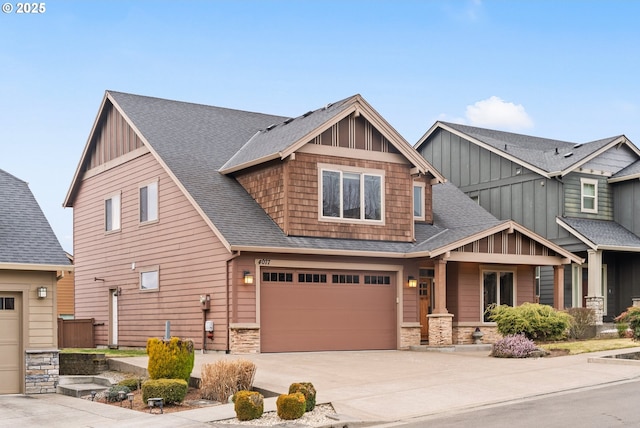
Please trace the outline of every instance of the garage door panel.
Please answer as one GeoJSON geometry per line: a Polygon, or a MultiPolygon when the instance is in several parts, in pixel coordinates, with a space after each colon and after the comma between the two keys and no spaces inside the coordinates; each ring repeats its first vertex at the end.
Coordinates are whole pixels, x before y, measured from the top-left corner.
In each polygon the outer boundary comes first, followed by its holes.
{"type": "Polygon", "coordinates": [[[337,284],[284,284],[268,283],[261,286],[261,352],[343,350],[396,349],[396,320],[395,285],[337,284]]]}

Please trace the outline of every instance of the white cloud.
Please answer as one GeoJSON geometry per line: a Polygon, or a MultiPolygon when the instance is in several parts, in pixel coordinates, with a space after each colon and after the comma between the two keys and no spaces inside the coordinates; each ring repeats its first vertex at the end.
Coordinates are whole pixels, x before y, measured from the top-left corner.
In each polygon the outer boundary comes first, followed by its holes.
{"type": "Polygon", "coordinates": [[[533,121],[521,104],[517,105],[511,102],[507,102],[496,96],[491,96],[490,98],[476,102],[475,104],[467,106],[465,114],[467,123],[474,126],[497,128],[512,130],[528,129],[533,127],[533,121]]]}

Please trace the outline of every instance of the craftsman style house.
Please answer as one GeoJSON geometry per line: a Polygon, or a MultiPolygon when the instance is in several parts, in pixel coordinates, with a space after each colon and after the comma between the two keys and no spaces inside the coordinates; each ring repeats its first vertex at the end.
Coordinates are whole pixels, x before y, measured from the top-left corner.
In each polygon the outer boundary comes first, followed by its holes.
{"type": "MultiPolygon", "coordinates": [[[[437,121],[416,144],[416,149],[439,171],[462,191],[498,218],[513,220],[586,260],[582,266],[575,264],[566,267],[564,299],[554,303],[559,307],[592,307],[596,312],[598,323],[611,319],[632,305],[632,299],[640,295],[640,187],[640,150],[623,135],[581,144],[522,135],[437,121]]],[[[541,303],[554,304],[553,282],[547,268],[541,267],[538,277],[541,303]]]]}
{"type": "Polygon", "coordinates": [[[0,169],[0,382],[0,394],[33,393],[55,393],[58,379],[58,357],[56,323],[57,278],[60,272],[68,272],[74,270],[48,222],[31,192],[27,183],[0,169]]]}
{"type": "Polygon", "coordinates": [[[518,304],[534,300],[535,266],[551,266],[560,293],[564,264],[582,262],[576,256],[514,222],[497,220],[450,184],[393,129],[361,96],[356,95],[295,117],[283,117],[107,91],[63,205],[74,208],[75,318],[94,318],[97,344],[116,346],[144,346],[148,337],[163,336],[169,320],[171,335],[194,339],[198,348],[234,352],[266,352],[328,350],[402,349],[428,340],[429,344],[469,343],[472,331],[480,325],[490,338],[496,327],[484,319],[484,308],[493,303],[518,304]]]}

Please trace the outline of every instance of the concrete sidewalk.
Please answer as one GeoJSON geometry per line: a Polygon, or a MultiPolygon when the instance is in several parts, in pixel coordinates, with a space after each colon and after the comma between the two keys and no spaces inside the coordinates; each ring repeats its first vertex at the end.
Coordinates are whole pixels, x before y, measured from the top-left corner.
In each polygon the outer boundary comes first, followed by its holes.
{"type": "MultiPolygon", "coordinates": [[[[317,403],[331,403],[343,419],[337,426],[359,423],[380,424],[460,411],[471,408],[629,380],[640,380],[640,365],[590,362],[596,357],[629,352],[640,352],[640,347],[624,350],[551,358],[525,359],[498,359],[488,357],[488,352],[420,352],[396,351],[330,352],[243,355],[197,354],[193,375],[199,377],[201,365],[221,359],[248,359],[256,363],[257,371],[254,386],[277,393],[285,393],[292,382],[310,381],[317,388],[317,403]]],[[[147,427],[212,427],[208,422],[235,417],[232,405],[222,405],[163,415],[153,415],[59,395],[37,396],[0,396],[0,405],[3,410],[0,427],[58,426],[63,427],[147,427]]],[[[117,359],[124,363],[146,368],[147,357],[117,359]]]]}

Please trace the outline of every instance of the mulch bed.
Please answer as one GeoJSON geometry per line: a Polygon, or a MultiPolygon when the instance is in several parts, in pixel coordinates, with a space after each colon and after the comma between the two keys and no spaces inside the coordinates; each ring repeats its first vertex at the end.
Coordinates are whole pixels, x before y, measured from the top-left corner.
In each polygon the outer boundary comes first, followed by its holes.
{"type": "MultiPolygon", "coordinates": [[[[171,404],[163,406],[163,413],[171,413],[211,406],[218,405],[221,403],[202,399],[201,398],[199,389],[190,387],[182,403],[171,404]]],[[[115,402],[108,402],[104,399],[96,400],[110,405],[121,407],[138,411],[149,412],[150,410],[149,406],[142,399],[142,391],[137,390],[132,392],[134,393],[134,400],[130,403],[126,398],[121,404],[119,401],[115,402]]],[[[159,413],[159,408],[154,408],[152,413],[159,413]]]]}

